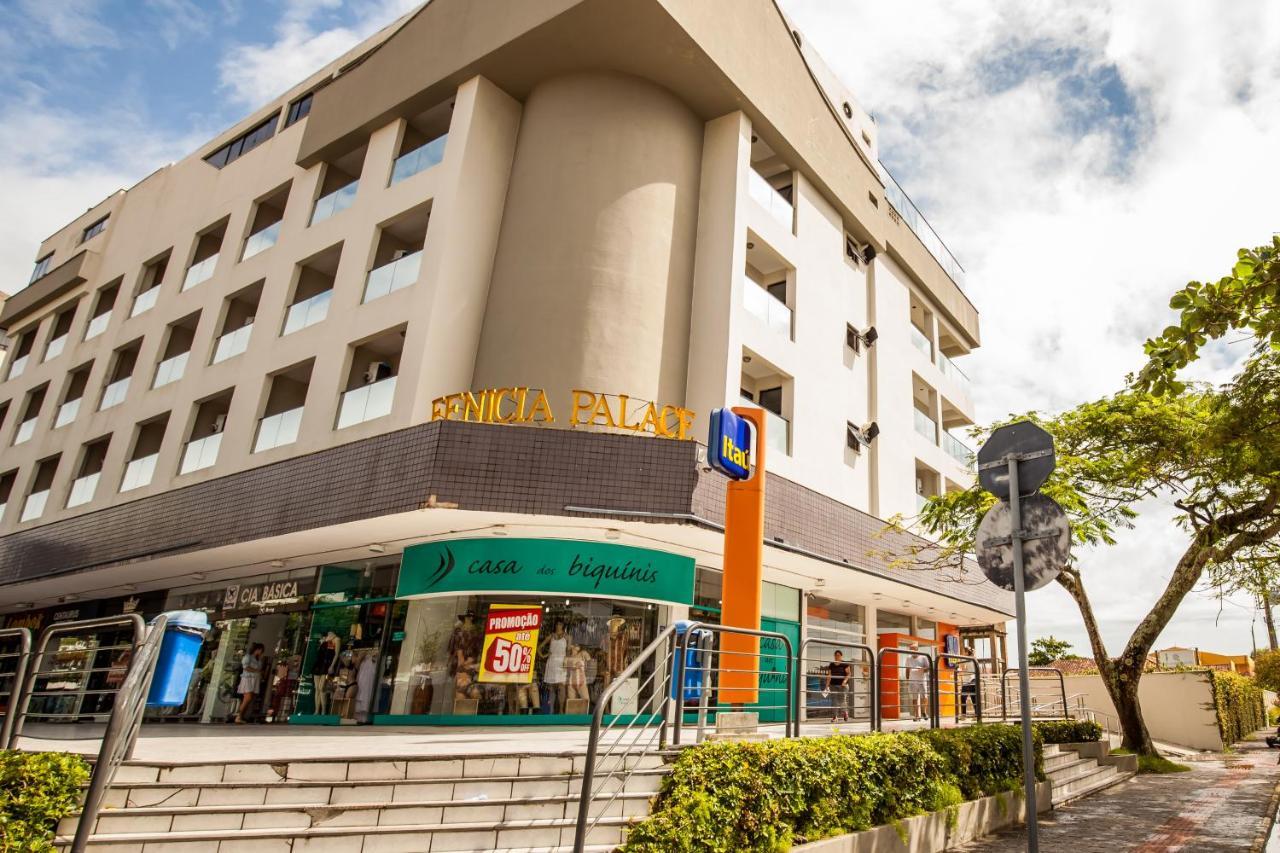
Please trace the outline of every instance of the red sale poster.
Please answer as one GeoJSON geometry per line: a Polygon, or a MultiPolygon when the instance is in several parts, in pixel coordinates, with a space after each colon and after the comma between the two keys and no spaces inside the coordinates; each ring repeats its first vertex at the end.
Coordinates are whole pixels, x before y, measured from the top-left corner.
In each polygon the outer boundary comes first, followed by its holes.
{"type": "Polygon", "coordinates": [[[489,609],[486,619],[479,682],[528,684],[532,681],[542,612],[539,606],[492,604],[489,609]]]}

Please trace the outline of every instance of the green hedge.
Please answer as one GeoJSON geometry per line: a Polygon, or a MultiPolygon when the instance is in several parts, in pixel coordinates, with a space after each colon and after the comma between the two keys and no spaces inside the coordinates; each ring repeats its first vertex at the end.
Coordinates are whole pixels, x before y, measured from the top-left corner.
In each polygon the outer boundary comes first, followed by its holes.
{"type": "Polygon", "coordinates": [[[1267,725],[1263,691],[1250,679],[1234,673],[1210,670],[1209,675],[1212,682],[1218,725],[1224,745],[1233,744],[1267,725]]]}
{"type": "Polygon", "coordinates": [[[26,853],[43,853],[54,850],[52,843],[57,822],[78,808],[80,788],[89,779],[89,765],[80,756],[66,753],[32,753],[0,750],[0,851],[22,851],[26,853]]]}
{"type": "Polygon", "coordinates": [[[1032,725],[1034,729],[1039,734],[1044,744],[1054,744],[1094,742],[1100,740],[1102,736],[1102,727],[1094,721],[1074,720],[1038,721],[1032,725]]]}
{"type": "Polygon", "coordinates": [[[666,777],[649,818],[632,828],[623,849],[629,853],[674,853],[678,851],[720,853],[784,851],[795,844],[864,829],[957,804],[964,799],[1018,789],[1021,785],[1021,733],[1015,726],[993,725],[943,731],[822,737],[752,743],[715,742],[684,750],[666,777]]]}

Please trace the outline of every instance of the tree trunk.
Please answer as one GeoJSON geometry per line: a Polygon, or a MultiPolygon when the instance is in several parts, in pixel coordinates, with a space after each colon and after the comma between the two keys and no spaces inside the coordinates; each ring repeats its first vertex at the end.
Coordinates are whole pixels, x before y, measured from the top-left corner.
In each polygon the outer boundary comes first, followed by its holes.
{"type": "Polygon", "coordinates": [[[1264,587],[1261,594],[1261,600],[1267,631],[1270,651],[1276,651],[1278,647],[1276,628],[1272,611],[1272,602],[1269,590],[1264,587]]]}
{"type": "Polygon", "coordinates": [[[1112,677],[1104,679],[1110,696],[1115,707],[1123,734],[1122,747],[1139,755],[1154,755],[1158,754],[1151,739],[1143,717],[1138,695],[1141,672],[1133,673],[1124,668],[1117,666],[1112,668],[1112,677]]]}

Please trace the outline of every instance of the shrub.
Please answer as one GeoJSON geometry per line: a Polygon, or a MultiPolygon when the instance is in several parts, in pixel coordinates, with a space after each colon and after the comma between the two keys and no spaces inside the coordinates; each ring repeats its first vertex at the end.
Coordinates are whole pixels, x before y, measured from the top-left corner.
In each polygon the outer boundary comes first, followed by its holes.
{"type": "Polygon", "coordinates": [[[1280,651],[1264,650],[1255,653],[1253,657],[1254,661],[1254,679],[1259,687],[1274,691],[1280,691],[1280,651]]]}
{"type": "Polygon", "coordinates": [[[57,822],[78,808],[80,788],[89,778],[89,766],[80,756],[67,753],[32,753],[0,750],[0,850],[28,853],[43,853],[54,850],[52,843],[57,822]]]}
{"type": "Polygon", "coordinates": [[[718,742],[687,749],[677,759],[658,796],[651,816],[631,829],[623,849],[632,853],[662,853],[686,851],[770,853],[788,849],[793,844],[860,830],[952,806],[962,799],[1019,788],[1021,777],[1020,735],[1016,726],[992,725],[945,731],[808,738],[751,743],[718,742]]]}
{"type": "Polygon", "coordinates": [[[1043,742],[1047,744],[1077,743],[1092,742],[1100,740],[1102,736],[1102,727],[1097,723],[1092,721],[1078,720],[1037,721],[1032,727],[1038,732],[1043,742]]]}
{"type": "Polygon", "coordinates": [[[1262,690],[1249,678],[1231,672],[1209,671],[1209,676],[1212,683],[1217,721],[1224,746],[1232,744],[1265,727],[1267,721],[1262,690]]]}

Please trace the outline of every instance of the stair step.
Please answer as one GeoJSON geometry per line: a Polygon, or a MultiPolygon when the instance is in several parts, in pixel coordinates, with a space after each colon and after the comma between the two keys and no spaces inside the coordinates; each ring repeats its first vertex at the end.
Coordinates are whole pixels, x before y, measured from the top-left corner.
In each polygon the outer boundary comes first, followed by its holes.
{"type": "Polygon", "coordinates": [[[1102,769],[1094,759],[1082,759],[1066,767],[1048,774],[1049,779],[1056,786],[1065,785],[1078,779],[1092,775],[1102,769]]]}
{"type": "Polygon", "coordinates": [[[1134,775],[1130,773],[1122,773],[1113,766],[1099,766],[1094,772],[1076,777],[1063,785],[1054,785],[1052,791],[1052,802],[1056,807],[1109,787],[1134,775]]]}

